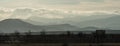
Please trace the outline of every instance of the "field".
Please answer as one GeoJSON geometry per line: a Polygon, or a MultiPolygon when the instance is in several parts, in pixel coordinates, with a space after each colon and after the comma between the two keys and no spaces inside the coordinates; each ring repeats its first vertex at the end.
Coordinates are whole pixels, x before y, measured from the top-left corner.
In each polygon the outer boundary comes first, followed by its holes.
{"type": "Polygon", "coordinates": [[[32,44],[34,43],[30,43],[28,44],[0,44],[0,46],[120,46],[120,43],[70,43],[66,44],[60,43],[36,43],[32,44]]]}

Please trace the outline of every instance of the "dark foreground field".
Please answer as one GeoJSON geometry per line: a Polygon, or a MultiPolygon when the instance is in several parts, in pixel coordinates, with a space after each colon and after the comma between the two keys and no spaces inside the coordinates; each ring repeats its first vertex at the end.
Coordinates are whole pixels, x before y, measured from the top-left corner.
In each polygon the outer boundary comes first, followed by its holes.
{"type": "Polygon", "coordinates": [[[22,35],[18,33],[17,33],[10,35],[1,35],[0,38],[0,46],[120,46],[120,34],[106,34],[105,30],[97,30],[89,34],[88,32],[88,34],[80,32],[77,34],[75,34],[69,31],[66,32],[66,34],[47,34],[44,32],[40,33],[42,34],[36,35],[32,35],[32,33],[27,33],[27,35],[22,35]]]}
{"type": "Polygon", "coordinates": [[[70,43],[66,44],[58,43],[37,43],[31,44],[33,43],[29,44],[31,43],[27,44],[0,44],[0,46],[120,46],[120,43],[70,43]]]}

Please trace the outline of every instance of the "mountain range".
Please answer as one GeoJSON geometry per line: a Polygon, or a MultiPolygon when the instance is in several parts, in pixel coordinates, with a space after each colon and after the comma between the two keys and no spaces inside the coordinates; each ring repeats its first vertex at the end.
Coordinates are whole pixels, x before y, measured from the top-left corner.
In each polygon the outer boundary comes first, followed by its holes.
{"type": "MultiPolygon", "coordinates": [[[[84,21],[81,21],[79,18],[75,19],[76,17],[68,20],[73,20],[71,21],[64,20],[66,21],[65,23],[62,19],[61,21],[63,21],[63,23],[58,21],[60,20],[58,19],[57,18],[54,22],[50,23],[49,22],[47,23],[40,21],[36,20],[38,21],[34,21],[29,19],[24,20],[20,19],[7,19],[0,21],[0,32],[13,32],[17,31],[22,32],[26,32],[30,31],[39,32],[43,30],[48,31],[80,31],[95,30],[99,29],[110,30],[120,30],[120,23],[119,19],[120,21],[120,16],[118,15],[112,15],[108,16],[109,15],[102,17],[104,16],[96,16],[95,18],[93,17],[95,16],[90,16],[84,17],[84,19],[83,18],[84,21]],[[85,20],[86,17],[88,19],[85,20]],[[95,19],[89,19],[92,18],[93,18],[95,19]],[[76,21],[73,21],[74,20],[76,21]]],[[[46,22],[48,21],[47,19],[46,22]]],[[[51,20],[52,22],[52,19],[51,20]]]]}
{"type": "Polygon", "coordinates": [[[10,32],[8,33],[17,31],[20,32],[29,32],[27,31],[39,32],[43,30],[48,31],[70,31],[78,29],[80,29],[76,27],[69,24],[64,24],[54,25],[40,26],[28,23],[19,19],[7,19],[0,22],[0,32],[7,32],[5,33],[10,32]]]}
{"type": "Polygon", "coordinates": [[[87,27],[92,26],[96,27],[105,28],[116,30],[120,30],[120,16],[118,14],[117,16],[107,17],[109,18],[98,19],[86,21],[80,22],[77,23],[76,26],[83,27],[87,27]]]}

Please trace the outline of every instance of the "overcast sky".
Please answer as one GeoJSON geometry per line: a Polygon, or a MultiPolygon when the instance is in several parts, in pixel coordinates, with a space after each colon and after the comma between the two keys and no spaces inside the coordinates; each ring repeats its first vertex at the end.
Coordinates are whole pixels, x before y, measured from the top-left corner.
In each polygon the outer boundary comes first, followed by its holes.
{"type": "Polygon", "coordinates": [[[119,3],[120,5],[120,0],[0,0],[0,7],[5,8],[13,8],[24,7],[39,8],[51,8],[58,9],[73,10],[115,10],[120,9],[119,3]]]}
{"type": "Polygon", "coordinates": [[[118,11],[120,10],[120,5],[119,7],[120,1],[120,0],[0,0],[0,19],[3,18],[8,18],[12,16],[13,18],[14,16],[20,18],[18,17],[23,18],[25,18],[25,16],[29,17],[33,15],[39,15],[37,16],[42,15],[47,15],[44,17],[46,17],[50,18],[48,17],[54,18],[54,15],[61,15],[57,17],[57,18],[61,18],[63,17],[59,17],[62,15],[62,16],[67,15],[71,15],[68,13],[71,13],[73,16],[73,14],[81,15],[81,13],[85,12],[85,14],[88,13],[90,13],[94,11],[108,11],[105,13],[109,12],[118,11]],[[34,9],[38,9],[40,8],[45,8],[42,10],[37,10],[37,12],[33,10],[34,9]],[[14,11],[6,12],[8,9],[8,11],[10,10],[14,10],[14,11]],[[48,10],[50,9],[56,9],[54,10],[48,10]],[[19,9],[21,8],[26,8],[24,9],[19,9]],[[73,10],[74,11],[76,12],[73,13],[73,10]],[[72,13],[70,12],[71,11],[72,11],[72,13]],[[80,13],[78,12],[81,11],[80,13]],[[32,7],[33,9],[31,9],[32,7]]]}

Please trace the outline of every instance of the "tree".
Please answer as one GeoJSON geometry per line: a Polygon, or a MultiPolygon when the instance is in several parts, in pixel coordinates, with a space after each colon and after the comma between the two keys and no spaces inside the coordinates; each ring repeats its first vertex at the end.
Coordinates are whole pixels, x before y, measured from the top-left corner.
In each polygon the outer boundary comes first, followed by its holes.
{"type": "Polygon", "coordinates": [[[46,35],[45,29],[44,28],[41,32],[41,35],[46,35]]]}
{"type": "Polygon", "coordinates": [[[20,33],[16,30],[14,33],[15,36],[18,37],[19,37],[20,33]]]}
{"type": "Polygon", "coordinates": [[[22,40],[26,42],[24,43],[28,43],[32,41],[31,39],[33,38],[32,35],[32,33],[30,29],[26,34],[25,38],[22,40]]]}
{"type": "Polygon", "coordinates": [[[32,35],[30,34],[32,33],[30,29],[26,34],[27,35],[32,35]]]}
{"type": "Polygon", "coordinates": [[[69,31],[67,31],[67,35],[70,36],[71,34],[71,32],[69,31]]]}
{"type": "Polygon", "coordinates": [[[81,32],[79,32],[78,35],[80,37],[82,37],[84,34],[81,32]]]}

